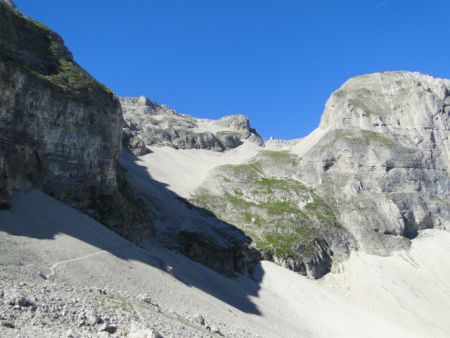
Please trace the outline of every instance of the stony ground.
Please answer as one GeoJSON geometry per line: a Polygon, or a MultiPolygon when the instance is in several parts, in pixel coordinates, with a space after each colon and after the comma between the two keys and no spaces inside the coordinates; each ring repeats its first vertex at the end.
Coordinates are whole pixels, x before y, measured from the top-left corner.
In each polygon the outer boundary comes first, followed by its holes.
{"type": "Polygon", "coordinates": [[[450,245],[450,232],[428,229],[412,241],[411,247],[387,257],[383,257],[357,252],[352,253],[349,259],[319,281],[311,280],[268,261],[262,261],[255,281],[239,275],[231,279],[192,261],[181,255],[153,245],[142,248],[136,247],[88,217],[38,192],[16,195],[12,210],[0,212],[0,337],[159,337],[275,337],[446,337],[450,331],[448,319],[450,315],[450,257],[447,252],[450,245]]]}
{"type": "Polygon", "coordinates": [[[218,337],[222,335],[218,326],[213,324],[207,323],[201,315],[184,316],[177,313],[175,309],[162,307],[147,294],[131,295],[122,290],[107,289],[94,286],[90,287],[74,286],[67,283],[47,280],[38,274],[34,276],[24,268],[3,267],[0,270],[0,331],[2,337],[69,337],[73,338],[84,337],[146,337],[150,338],[165,337],[218,337]]]}

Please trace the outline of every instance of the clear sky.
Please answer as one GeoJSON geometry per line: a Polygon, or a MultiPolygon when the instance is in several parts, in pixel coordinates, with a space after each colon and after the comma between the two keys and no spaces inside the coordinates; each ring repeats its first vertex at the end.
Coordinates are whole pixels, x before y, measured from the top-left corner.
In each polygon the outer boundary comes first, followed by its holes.
{"type": "Polygon", "coordinates": [[[21,10],[55,30],[62,35],[78,62],[100,81],[110,87],[119,95],[135,96],[144,95],[160,103],[166,103],[180,112],[201,117],[215,118],[232,113],[242,113],[249,116],[253,125],[264,137],[291,138],[305,136],[317,126],[328,95],[352,75],[388,70],[410,70],[450,78],[450,0],[187,0],[14,0],[21,10]]]}

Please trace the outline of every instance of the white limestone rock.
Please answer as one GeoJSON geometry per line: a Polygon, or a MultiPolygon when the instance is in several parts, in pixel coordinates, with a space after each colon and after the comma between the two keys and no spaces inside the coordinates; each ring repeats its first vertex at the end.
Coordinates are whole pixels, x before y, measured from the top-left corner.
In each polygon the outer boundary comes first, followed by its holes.
{"type": "Polygon", "coordinates": [[[419,230],[430,228],[450,229],[450,181],[448,171],[450,167],[449,119],[450,81],[417,73],[399,72],[387,72],[359,76],[349,80],[331,96],[327,103],[319,128],[329,130],[314,147],[304,155],[302,179],[312,186],[325,199],[334,203],[340,211],[340,221],[355,235],[362,249],[379,254],[387,254],[408,244],[405,238],[414,238],[419,230]]]}
{"type": "Polygon", "coordinates": [[[394,251],[407,248],[420,230],[431,228],[450,230],[449,125],[450,81],[415,73],[389,72],[365,75],[348,80],[341,88],[333,93],[327,103],[319,128],[307,137],[296,141],[292,144],[269,141],[267,146],[272,152],[264,152],[244,164],[215,168],[193,197],[194,203],[211,210],[222,219],[238,226],[252,238],[264,257],[290,269],[315,278],[322,276],[330,270],[331,260],[335,263],[346,259],[350,250],[360,250],[379,255],[391,255],[394,251]],[[308,194],[316,197],[308,199],[308,194]]]}
{"type": "Polygon", "coordinates": [[[143,155],[139,141],[148,146],[169,146],[178,149],[206,149],[220,152],[235,148],[245,141],[249,141],[263,146],[264,141],[255,130],[251,128],[248,118],[242,115],[230,115],[218,120],[199,119],[188,115],[180,114],[167,106],[158,104],[145,97],[140,97],[124,97],[120,98],[126,124],[124,129],[126,135],[134,135],[123,141],[129,150],[137,155],[143,155]]]}

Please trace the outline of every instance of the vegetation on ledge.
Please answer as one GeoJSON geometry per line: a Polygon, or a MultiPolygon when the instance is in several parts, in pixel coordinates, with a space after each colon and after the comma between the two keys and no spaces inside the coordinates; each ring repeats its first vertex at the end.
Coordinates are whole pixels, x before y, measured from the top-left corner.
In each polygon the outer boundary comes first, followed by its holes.
{"type": "Polygon", "coordinates": [[[317,254],[315,242],[319,238],[323,238],[328,232],[339,231],[341,228],[336,218],[333,208],[323,201],[319,196],[309,189],[301,182],[292,178],[271,176],[271,167],[275,162],[277,166],[293,165],[293,161],[299,161],[290,152],[284,151],[280,152],[264,151],[254,159],[244,164],[223,166],[218,169],[213,179],[220,183],[222,193],[213,193],[206,188],[200,188],[191,199],[193,204],[211,211],[219,218],[240,228],[252,239],[257,249],[263,252],[279,257],[289,257],[296,259],[310,258],[317,254]]]}

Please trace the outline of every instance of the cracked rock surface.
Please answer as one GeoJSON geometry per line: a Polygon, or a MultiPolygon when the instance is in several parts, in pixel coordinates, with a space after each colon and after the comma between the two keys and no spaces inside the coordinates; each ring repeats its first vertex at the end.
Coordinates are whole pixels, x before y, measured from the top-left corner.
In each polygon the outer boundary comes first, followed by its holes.
{"type": "Polygon", "coordinates": [[[239,147],[246,139],[259,145],[265,144],[263,140],[255,130],[251,128],[247,117],[243,115],[234,115],[226,116],[218,120],[199,119],[188,115],[180,114],[166,105],[161,105],[142,96],[140,97],[124,97],[120,98],[126,124],[124,129],[127,136],[125,143],[132,153],[136,155],[143,155],[148,152],[142,149],[142,143],[148,146],[168,146],[178,149],[206,149],[219,152],[239,147]]]}

